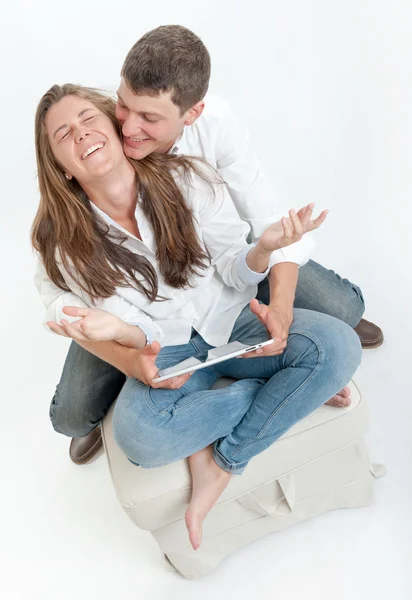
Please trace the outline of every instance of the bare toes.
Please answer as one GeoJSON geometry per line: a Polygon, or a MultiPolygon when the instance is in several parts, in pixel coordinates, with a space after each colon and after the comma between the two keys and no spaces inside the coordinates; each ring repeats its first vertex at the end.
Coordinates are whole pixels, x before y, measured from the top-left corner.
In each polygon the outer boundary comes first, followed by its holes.
{"type": "Polygon", "coordinates": [[[351,403],[351,401],[349,398],[337,395],[335,395],[335,396],[325,403],[327,405],[340,408],[349,407],[351,403]]]}

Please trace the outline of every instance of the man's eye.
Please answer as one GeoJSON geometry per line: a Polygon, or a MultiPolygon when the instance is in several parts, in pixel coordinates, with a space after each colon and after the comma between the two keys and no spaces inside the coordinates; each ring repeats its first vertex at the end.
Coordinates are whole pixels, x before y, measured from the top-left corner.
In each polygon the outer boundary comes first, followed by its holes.
{"type": "Polygon", "coordinates": [[[158,121],[158,119],[148,118],[150,117],[144,116],[144,119],[149,122],[154,123],[158,121]]]}

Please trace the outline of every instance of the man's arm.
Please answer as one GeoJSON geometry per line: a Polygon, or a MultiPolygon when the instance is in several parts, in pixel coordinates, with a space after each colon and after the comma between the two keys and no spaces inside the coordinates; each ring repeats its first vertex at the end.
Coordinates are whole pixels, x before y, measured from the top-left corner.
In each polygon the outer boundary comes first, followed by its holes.
{"type": "Polygon", "coordinates": [[[270,302],[269,306],[278,306],[281,302],[284,308],[293,313],[293,306],[298,278],[298,264],[285,262],[283,263],[278,263],[272,267],[269,274],[270,296],[270,302]]]}
{"type": "Polygon", "coordinates": [[[286,347],[290,327],[293,320],[293,308],[295,293],[298,277],[298,265],[293,263],[279,263],[272,267],[269,274],[270,292],[270,301],[268,306],[259,303],[256,299],[251,301],[250,306],[251,310],[259,319],[268,331],[268,333],[275,341],[275,343],[256,351],[244,355],[245,358],[252,358],[257,356],[276,355],[281,354],[286,347]]]}
{"type": "Polygon", "coordinates": [[[101,341],[97,342],[76,340],[76,343],[89,352],[104,361],[110,364],[122,372],[128,377],[135,377],[135,370],[134,368],[139,357],[139,350],[135,348],[131,348],[114,341],[101,341]]]}

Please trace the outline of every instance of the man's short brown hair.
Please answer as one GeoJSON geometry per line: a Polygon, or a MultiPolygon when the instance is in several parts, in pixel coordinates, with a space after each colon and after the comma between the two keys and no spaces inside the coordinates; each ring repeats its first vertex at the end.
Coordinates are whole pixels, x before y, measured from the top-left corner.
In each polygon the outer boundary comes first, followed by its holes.
{"type": "Polygon", "coordinates": [[[181,115],[205,97],[208,88],[210,76],[210,55],[202,41],[191,31],[181,25],[169,25],[159,27],[148,32],[136,42],[129,52],[124,62],[121,73],[130,89],[138,95],[158,96],[162,92],[172,92],[171,100],[180,108],[181,115]]]}

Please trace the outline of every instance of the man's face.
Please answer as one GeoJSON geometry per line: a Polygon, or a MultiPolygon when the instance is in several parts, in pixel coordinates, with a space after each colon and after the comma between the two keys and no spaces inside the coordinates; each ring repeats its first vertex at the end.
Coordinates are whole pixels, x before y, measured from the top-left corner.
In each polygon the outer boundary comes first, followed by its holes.
{"type": "Polygon", "coordinates": [[[198,117],[191,115],[193,108],[180,116],[180,109],[172,102],[170,93],[161,93],[158,97],[140,96],[133,93],[122,78],[118,91],[118,100],[116,106],[116,116],[121,124],[124,137],[124,153],[131,158],[139,160],[154,152],[167,153],[181,134],[185,125],[190,125],[198,117]]]}

